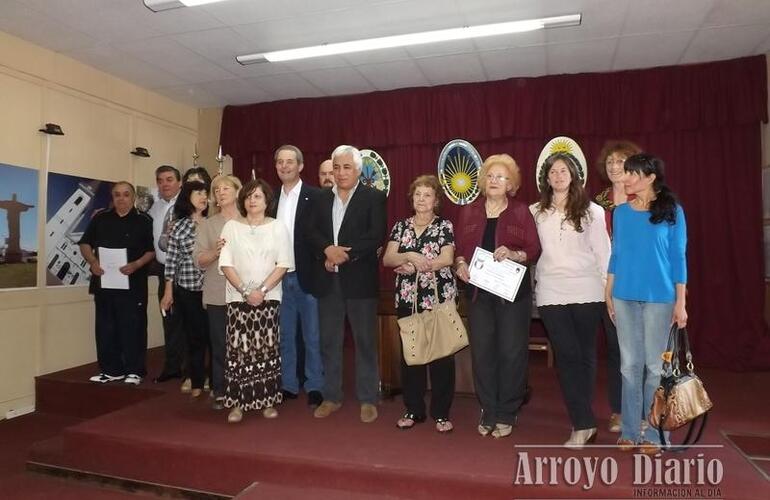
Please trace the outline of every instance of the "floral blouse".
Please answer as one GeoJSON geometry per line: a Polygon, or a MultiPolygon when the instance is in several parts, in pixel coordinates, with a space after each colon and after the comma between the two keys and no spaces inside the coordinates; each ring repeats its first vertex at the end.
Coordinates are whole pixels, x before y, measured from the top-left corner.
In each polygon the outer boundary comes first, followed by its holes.
{"type": "MultiPolygon", "coordinates": [[[[445,266],[434,273],[428,272],[421,272],[406,275],[396,274],[395,304],[397,309],[412,310],[416,293],[417,301],[417,311],[432,309],[435,299],[433,288],[435,282],[439,301],[455,300],[457,293],[456,282],[450,266],[445,266]]],[[[390,241],[399,242],[398,253],[419,252],[429,260],[437,259],[443,246],[449,245],[454,246],[453,225],[449,220],[436,216],[418,238],[414,226],[414,217],[410,217],[395,224],[390,235],[390,241]]]]}

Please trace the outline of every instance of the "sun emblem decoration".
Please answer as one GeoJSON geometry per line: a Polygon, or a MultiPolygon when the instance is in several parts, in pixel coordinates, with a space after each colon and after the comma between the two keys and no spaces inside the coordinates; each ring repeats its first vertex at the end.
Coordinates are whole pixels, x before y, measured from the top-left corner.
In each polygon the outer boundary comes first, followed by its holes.
{"type": "Polygon", "coordinates": [[[466,141],[457,139],[446,144],[440,155],[438,165],[438,178],[445,194],[454,204],[465,205],[470,203],[478,197],[479,193],[478,177],[481,164],[480,156],[474,147],[466,141]]]}
{"type": "Polygon", "coordinates": [[[383,191],[388,196],[390,191],[391,181],[388,168],[386,164],[380,155],[374,151],[369,149],[361,149],[362,159],[362,167],[360,181],[365,185],[383,191]]]}
{"type": "Polygon", "coordinates": [[[574,139],[564,136],[559,136],[550,140],[543,149],[538,159],[536,170],[536,180],[538,192],[545,183],[545,172],[542,167],[546,159],[551,155],[557,153],[562,153],[571,155],[578,170],[578,175],[584,188],[587,180],[586,160],[581,148],[574,139]]]}

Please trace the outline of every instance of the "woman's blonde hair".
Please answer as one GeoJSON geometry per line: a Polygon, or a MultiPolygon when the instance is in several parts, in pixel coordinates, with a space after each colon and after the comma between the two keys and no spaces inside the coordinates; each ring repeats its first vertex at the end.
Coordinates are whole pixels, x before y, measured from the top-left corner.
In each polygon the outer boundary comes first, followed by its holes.
{"type": "Polygon", "coordinates": [[[214,178],[211,183],[210,194],[211,201],[215,203],[215,191],[220,185],[224,184],[228,184],[235,189],[236,193],[236,198],[238,192],[242,187],[241,181],[236,177],[232,175],[226,175],[222,174],[224,175],[219,175],[214,178]]]}
{"type": "Polygon", "coordinates": [[[495,165],[501,165],[508,171],[508,181],[512,187],[508,191],[513,197],[521,186],[521,177],[520,170],[514,159],[509,155],[504,153],[488,156],[481,167],[479,174],[479,187],[483,195],[485,195],[487,179],[487,174],[490,168],[495,165]]]}

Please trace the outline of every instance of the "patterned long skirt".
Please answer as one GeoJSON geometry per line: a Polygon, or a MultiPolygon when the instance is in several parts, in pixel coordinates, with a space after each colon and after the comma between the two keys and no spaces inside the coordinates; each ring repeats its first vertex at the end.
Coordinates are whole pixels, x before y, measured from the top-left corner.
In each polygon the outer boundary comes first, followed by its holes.
{"type": "Polygon", "coordinates": [[[279,316],[279,301],[267,301],[255,307],[243,302],[227,303],[226,350],[224,406],[228,408],[239,406],[243,411],[256,410],[275,406],[282,402],[281,380],[279,316]]]}

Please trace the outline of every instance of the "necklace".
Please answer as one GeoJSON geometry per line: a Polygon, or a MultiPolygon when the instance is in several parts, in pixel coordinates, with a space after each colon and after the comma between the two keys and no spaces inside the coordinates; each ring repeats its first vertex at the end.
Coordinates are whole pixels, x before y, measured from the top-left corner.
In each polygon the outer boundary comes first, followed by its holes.
{"type": "Polygon", "coordinates": [[[487,217],[494,218],[498,217],[500,213],[506,209],[508,204],[507,200],[506,198],[503,202],[496,206],[492,205],[489,200],[485,201],[485,206],[487,217]]]}
{"type": "Polygon", "coordinates": [[[262,219],[255,221],[257,223],[253,224],[247,217],[245,220],[246,224],[249,226],[250,230],[250,234],[255,234],[258,227],[263,224],[265,220],[264,217],[262,219]]]}

